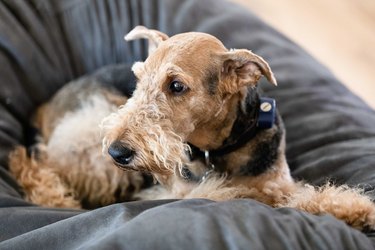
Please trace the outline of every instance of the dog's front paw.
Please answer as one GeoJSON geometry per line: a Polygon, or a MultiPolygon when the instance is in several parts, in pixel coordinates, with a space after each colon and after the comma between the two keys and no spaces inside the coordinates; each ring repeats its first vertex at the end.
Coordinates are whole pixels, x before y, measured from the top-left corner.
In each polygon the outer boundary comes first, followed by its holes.
{"type": "Polygon", "coordinates": [[[329,183],[325,185],[317,188],[309,185],[301,185],[290,197],[286,206],[296,208],[317,215],[330,214],[343,221],[352,227],[362,231],[375,230],[375,205],[369,196],[364,195],[363,190],[351,188],[345,185],[339,186],[335,186],[329,183]]]}
{"type": "Polygon", "coordinates": [[[361,197],[363,200],[357,203],[353,202],[353,206],[351,211],[348,211],[348,215],[345,218],[346,223],[356,229],[367,232],[370,231],[374,231],[375,229],[375,204],[366,197],[361,197]]]}

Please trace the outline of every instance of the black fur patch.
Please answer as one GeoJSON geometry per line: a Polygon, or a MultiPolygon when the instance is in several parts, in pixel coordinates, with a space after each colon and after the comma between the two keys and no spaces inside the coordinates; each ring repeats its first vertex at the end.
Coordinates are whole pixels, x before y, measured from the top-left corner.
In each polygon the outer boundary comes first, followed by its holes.
{"type": "Polygon", "coordinates": [[[274,135],[272,136],[270,140],[262,142],[256,145],[256,147],[252,154],[254,155],[251,160],[245,165],[240,168],[239,175],[244,175],[257,176],[267,171],[276,161],[278,157],[278,151],[282,137],[283,133],[283,129],[277,124],[278,129],[274,135]]]}
{"type": "Polygon", "coordinates": [[[228,138],[224,141],[223,146],[215,150],[210,151],[211,156],[220,156],[234,151],[240,148],[245,145],[257,135],[261,130],[256,125],[258,113],[259,105],[259,97],[256,88],[249,88],[247,97],[246,102],[246,109],[245,113],[239,106],[237,113],[237,119],[234,124],[232,128],[231,132],[228,138]]]}
{"type": "MultiPolygon", "coordinates": [[[[250,123],[250,125],[254,123],[257,118],[259,103],[259,97],[256,87],[252,88],[249,88],[248,91],[246,102],[246,109],[245,113],[241,110],[240,106],[237,112],[237,119],[233,125],[230,135],[224,142],[224,146],[226,144],[231,144],[239,140],[243,134],[249,126],[250,123]]],[[[251,139],[244,138],[246,143],[247,142],[251,139]]],[[[259,131],[259,129],[257,129],[257,134],[259,131]]]]}

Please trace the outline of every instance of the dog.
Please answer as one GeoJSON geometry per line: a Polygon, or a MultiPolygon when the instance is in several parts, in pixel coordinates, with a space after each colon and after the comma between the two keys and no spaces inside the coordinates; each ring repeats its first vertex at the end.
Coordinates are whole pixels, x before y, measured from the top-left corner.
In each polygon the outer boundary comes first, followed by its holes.
{"type": "Polygon", "coordinates": [[[139,26],[126,35],[125,40],[147,38],[149,43],[149,57],[143,62],[137,62],[131,67],[137,79],[136,89],[129,98],[98,83],[92,88],[83,84],[68,84],[49,103],[38,110],[35,121],[44,139],[36,152],[29,157],[24,147],[17,148],[10,156],[10,169],[25,191],[27,199],[37,204],[66,207],[80,207],[84,201],[101,205],[113,202],[115,193],[128,193],[130,186],[132,199],[195,198],[206,198],[219,201],[240,198],[252,198],[274,207],[292,207],[314,214],[331,214],[355,228],[362,230],[375,228],[375,205],[362,191],[344,186],[335,186],[328,183],[320,188],[292,180],[285,155],[285,132],[282,121],[276,109],[274,100],[259,97],[257,82],[264,75],[270,83],[276,85],[276,80],[270,67],[264,59],[246,49],[229,50],[216,38],[208,34],[195,32],[183,33],[170,37],[159,31],[139,26]],[[66,97],[84,91],[88,101],[80,101],[78,106],[70,104],[66,97]],[[151,174],[159,184],[146,189],[141,189],[145,182],[143,173],[151,174]],[[119,177],[103,179],[97,177],[96,171],[109,173],[119,177]],[[49,181],[50,175],[60,180],[58,189],[52,187],[55,182],[49,181]],[[104,155],[101,159],[98,154],[101,142],[104,155]],[[98,122],[104,139],[99,138],[98,122]],[[48,186],[51,192],[44,192],[48,186]]]}
{"type": "Polygon", "coordinates": [[[103,120],[102,129],[104,134],[103,147],[113,159],[114,163],[121,168],[137,170],[151,173],[164,190],[159,187],[148,195],[154,198],[191,198],[200,197],[216,200],[225,200],[239,198],[252,198],[274,207],[292,207],[314,214],[330,214],[358,229],[375,229],[375,206],[370,199],[358,190],[343,186],[337,187],[328,183],[320,188],[292,180],[285,155],[285,133],[281,118],[275,110],[273,101],[261,99],[257,91],[257,82],[264,75],[270,83],[276,85],[276,80],[270,67],[264,59],[248,50],[244,49],[229,50],[216,38],[208,34],[193,32],[178,34],[170,37],[159,31],[138,26],[125,37],[126,41],[144,38],[149,40],[149,55],[145,62],[136,62],[132,69],[137,79],[137,85],[132,97],[120,109],[103,120]]]}

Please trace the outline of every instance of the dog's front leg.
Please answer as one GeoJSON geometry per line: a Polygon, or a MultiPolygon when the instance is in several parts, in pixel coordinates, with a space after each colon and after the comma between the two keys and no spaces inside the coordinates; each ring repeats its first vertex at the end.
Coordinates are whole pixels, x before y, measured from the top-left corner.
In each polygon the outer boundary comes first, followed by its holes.
{"type": "Polygon", "coordinates": [[[375,229],[375,205],[368,196],[364,195],[362,190],[350,188],[347,186],[335,186],[329,183],[321,187],[314,187],[310,185],[300,183],[296,183],[296,187],[295,192],[291,194],[285,206],[299,209],[317,215],[326,214],[330,214],[341,220],[345,221],[349,225],[360,230],[375,229]]]}
{"type": "Polygon", "coordinates": [[[207,198],[215,200],[228,200],[238,198],[249,198],[254,199],[274,207],[289,207],[298,209],[313,214],[318,215],[329,214],[346,223],[354,228],[361,230],[375,230],[375,205],[369,196],[364,195],[362,190],[350,188],[347,186],[335,186],[329,183],[321,187],[316,187],[300,182],[294,182],[289,178],[277,178],[277,175],[271,177],[272,173],[268,173],[263,176],[255,177],[232,177],[230,180],[225,178],[210,178],[191,191],[185,198],[207,198]]]}
{"type": "Polygon", "coordinates": [[[329,183],[320,187],[316,187],[300,182],[295,182],[290,178],[286,178],[287,175],[280,175],[276,170],[273,174],[272,171],[252,179],[249,177],[236,180],[237,187],[239,184],[246,185],[249,189],[248,194],[248,198],[252,198],[274,207],[292,207],[315,215],[330,214],[340,220],[344,221],[349,225],[360,230],[375,229],[375,203],[359,189],[350,188],[344,185],[340,186],[335,186],[329,183]]]}

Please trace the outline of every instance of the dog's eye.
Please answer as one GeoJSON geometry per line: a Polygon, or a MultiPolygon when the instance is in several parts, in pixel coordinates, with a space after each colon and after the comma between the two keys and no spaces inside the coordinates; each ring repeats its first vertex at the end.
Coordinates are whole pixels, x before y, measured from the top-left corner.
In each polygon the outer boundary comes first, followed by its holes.
{"type": "Polygon", "coordinates": [[[169,88],[170,92],[176,95],[180,95],[186,91],[187,89],[187,88],[184,84],[179,81],[172,81],[169,86],[169,88]]]}

